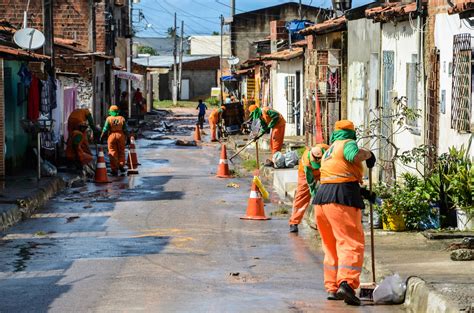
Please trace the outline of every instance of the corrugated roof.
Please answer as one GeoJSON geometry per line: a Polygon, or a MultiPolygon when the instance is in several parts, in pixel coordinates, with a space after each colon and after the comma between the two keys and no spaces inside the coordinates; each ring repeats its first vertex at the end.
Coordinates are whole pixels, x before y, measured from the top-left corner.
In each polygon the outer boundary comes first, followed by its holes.
{"type": "Polygon", "coordinates": [[[308,35],[313,33],[318,34],[328,33],[330,32],[342,30],[346,28],[346,24],[347,20],[346,20],[345,16],[340,16],[342,17],[339,17],[327,20],[321,23],[316,24],[306,28],[300,31],[299,33],[303,35],[308,35]]]}
{"type": "Polygon", "coordinates": [[[472,10],[474,10],[474,2],[465,2],[463,3],[458,3],[453,6],[455,7],[450,8],[448,12],[450,14],[457,14],[472,10]]]}
{"type": "Polygon", "coordinates": [[[299,47],[296,48],[284,50],[265,55],[261,56],[262,61],[263,60],[270,60],[285,61],[293,59],[299,57],[303,55],[303,48],[299,47]]]}
{"type": "MultiPolygon", "coordinates": [[[[167,55],[161,55],[159,56],[153,56],[141,58],[134,58],[133,61],[134,63],[142,66],[149,67],[168,68],[172,66],[174,62],[174,57],[167,55]]],[[[183,63],[191,62],[193,61],[202,60],[210,58],[215,57],[214,55],[183,55],[183,63]]]]}
{"type": "MultiPolygon", "coordinates": [[[[417,12],[417,6],[416,2],[411,3],[407,4],[399,2],[397,3],[389,3],[378,7],[372,8],[366,10],[366,16],[368,19],[372,19],[376,22],[385,22],[397,19],[408,17],[409,14],[413,14],[417,12]]],[[[423,5],[425,8],[426,4],[426,0],[424,0],[423,5]]]]}
{"type": "Polygon", "coordinates": [[[41,54],[34,53],[19,49],[16,49],[11,47],[0,45],[0,54],[10,55],[13,56],[24,57],[29,59],[40,60],[49,60],[50,58],[49,56],[41,54]]]}

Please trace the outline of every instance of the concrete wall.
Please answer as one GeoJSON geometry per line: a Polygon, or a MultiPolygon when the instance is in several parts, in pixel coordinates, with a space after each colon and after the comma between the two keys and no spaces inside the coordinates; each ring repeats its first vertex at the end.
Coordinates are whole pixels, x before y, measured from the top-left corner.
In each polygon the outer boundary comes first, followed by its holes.
{"type": "MultiPolygon", "coordinates": [[[[474,30],[461,21],[458,14],[450,15],[443,13],[436,15],[435,34],[435,44],[440,53],[440,80],[439,93],[440,104],[439,125],[440,129],[439,136],[439,154],[447,152],[449,147],[454,146],[459,147],[463,144],[466,146],[471,134],[469,133],[461,133],[451,128],[451,121],[452,79],[452,75],[449,71],[453,61],[453,35],[464,33],[469,33],[474,37],[474,30]],[[444,104],[445,110],[442,109],[444,104]]],[[[471,111],[473,106],[474,93],[471,99],[471,111]]],[[[474,113],[471,116],[471,128],[474,120],[474,113]]],[[[471,156],[474,156],[474,149],[471,149],[471,156]]]]}
{"type": "MultiPolygon", "coordinates": [[[[231,27],[231,38],[232,54],[240,59],[241,63],[256,56],[256,50],[252,42],[265,39],[270,35],[270,21],[275,20],[290,21],[294,19],[298,19],[298,3],[287,3],[281,5],[267,8],[247,13],[243,13],[235,15],[231,27]]],[[[325,11],[314,7],[303,6],[303,10],[304,18],[313,21],[324,21],[325,11]]]]}
{"type": "Polygon", "coordinates": [[[375,99],[376,89],[380,89],[379,82],[378,58],[380,51],[380,24],[367,19],[356,20],[348,21],[348,51],[347,55],[348,73],[347,107],[348,111],[348,119],[352,120],[356,125],[368,125],[369,119],[369,110],[375,108],[376,103],[375,99]]]}
{"type": "MultiPolygon", "coordinates": [[[[220,55],[221,51],[221,38],[220,34],[215,36],[192,36],[189,38],[190,44],[190,55],[220,55]]],[[[230,35],[223,35],[223,55],[227,56],[231,55],[231,46],[230,35]]]]}
{"type": "MultiPolygon", "coordinates": [[[[290,124],[287,118],[288,113],[285,78],[290,75],[295,76],[298,70],[300,73],[300,89],[295,91],[300,93],[300,129],[302,134],[303,108],[303,104],[304,100],[303,93],[304,88],[303,87],[304,83],[303,78],[304,71],[303,66],[303,58],[299,58],[288,61],[278,61],[276,68],[272,69],[272,99],[273,108],[282,114],[287,122],[285,130],[285,136],[296,136],[296,123],[290,124]]],[[[294,96],[296,101],[296,93],[294,96]]]]}
{"type": "MultiPolygon", "coordinates": [[[[211,88],[216,86],[217,74],[217,70],[182,70],[182,79],[189,79],[189,92],[190,100],[196,100],[199,98],[205,99],[209,97],[211,92],[211,88]]],[[[172,77],[173,73],[171,72],[167,74],[159,74],[159,87],[160,85],[159,98],[161,100],[171,100],[171,89],[172,77]]]]}
{"type": "MultiPolygon", "coordinates": [[[[386,23],[382,25],[382,51],[394,51],[394,82],[391,96],[407,96],[407,63],[411,63],[415,62],[413,55],[418,55],[417,42],[417,34],[411,26],[409,21],[403,21],[396,24],[386,23]]],[[[417,146],[424,144],[424,130],[423,117],[425,113],[424,106],[424,92],[421,79],[418,79],[418,97],[417,105],[422,117],[418,119],[418,127],[414,127],[414,131],[405,131],[399,134],[394,137],[394,142],[400,149],[399,153],[409,150],[417,146]]],[[[403,169],[400,164],[397,172],[406,171],[410,171],[407,169],[403,169]]],[[[380,92],[384,92],[383,84],[380,92]]]]}

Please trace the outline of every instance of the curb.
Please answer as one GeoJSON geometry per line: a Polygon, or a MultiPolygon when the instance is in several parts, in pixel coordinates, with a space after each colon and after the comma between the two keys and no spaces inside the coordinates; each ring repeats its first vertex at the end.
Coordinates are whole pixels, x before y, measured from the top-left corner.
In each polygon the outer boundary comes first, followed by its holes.
{"type": "Polygon", "coordinates": [[[67,181],[61,177],[55,177],[45,186],[41,187],[33,194],[25,198],[17,200],[17,204],[12,204],[12,208],[4,212],[0,216],[0,231],[4,231],[8,228],[29,217],[52,197],[57,193],[69,186],[73,183],[81,179],[80,177],[75,177],[72,179],[67,181]]]}
{"type": "Polygon", "coordinates": [[[405,306],[409,312],[443,313],[449,313],[460,312],[459,307],[437,292],[425,282],[425,281],[418,277],[409,277],[407,284],[407,289],[405,299],[405,306]]]}
{"type": "MultiPolygon", "coordinates": [[[[419,313],[456,313],[460,312],[459,306],[447,299],[433,288],[429,286],[429,284],[421,278],[416,276],[409,276],[406,283],[407,287],[405,295],[405,300],[403,304],[408,312],[419,313]]],[[[379,282],[386,277],[394,274],[394,272],[388,269],[382,264],[376,261],[376,280],[379,282]]],[[[371,261],[370,252],[366,252],[364,255],[364,261],[362,277],[370,277],[371,267],[371,261]]]]}

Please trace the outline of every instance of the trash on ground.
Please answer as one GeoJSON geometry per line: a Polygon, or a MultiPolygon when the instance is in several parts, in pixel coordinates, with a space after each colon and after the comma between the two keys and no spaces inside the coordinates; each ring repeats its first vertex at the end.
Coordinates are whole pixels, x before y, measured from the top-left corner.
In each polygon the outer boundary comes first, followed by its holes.
{"type": "Polygon", "coordinates": [[[230,188],[240,188],[240,185],[236,183],[232,182],[230,184],[229,182],[226,186],[230,188]]]}
{"type": "Polygon", "coordinates": [[[181,140],[177,140],[175,144],[178,146],[197,146],[196,142],[192,140],[193,141],[181,140]]]}
{"type": "Polygon", "coordinates": [[[70,223],[79,218],[79,216],[71,216],[66,218],[66,223],[70,223]]]}
{"type": "Polygon", "coordinates": [[[460,249],[452,251],[450,256],[451,260],[456,261],[470,261],[474,260],[474,250],[470,249],[460,249]]]}
{"type": "Polygon", "coordinates": [[[233,276],[238,276],[241,274],[238,272],[232,272],[228,275],[233,276]]]}
{"type": "Polygon", "coordinates": [[[406,284],[398,274],[394,274],[385,278],[374,290],[373,295],[374,303],[379,304],[383,303],[390,304],[399,304],[404,302],[405,295],[406,289],[406,284]]]}

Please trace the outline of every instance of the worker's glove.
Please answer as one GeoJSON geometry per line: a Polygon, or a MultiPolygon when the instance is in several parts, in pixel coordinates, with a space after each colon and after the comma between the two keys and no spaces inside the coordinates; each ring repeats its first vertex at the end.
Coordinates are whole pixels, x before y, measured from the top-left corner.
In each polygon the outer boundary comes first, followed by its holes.
{"type": "Polygon", "coordinates": [[[371,156],[370,158],[366,160],[366,164],[368,168],[372,168],[374,167],[376,162],[376,158],[374,154],[372,153],[374,152],[371,152],[371,156]]]}
{"type": "Polygon", "coordinates": [[[372,192],[366,189],[361,187],[360,189],[360,193],[363,198],[373,204],[375,204],[376,199],[376,195],[375,192],[372,192]]]}

